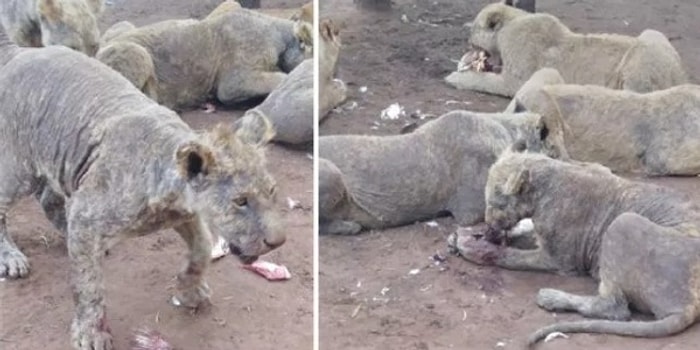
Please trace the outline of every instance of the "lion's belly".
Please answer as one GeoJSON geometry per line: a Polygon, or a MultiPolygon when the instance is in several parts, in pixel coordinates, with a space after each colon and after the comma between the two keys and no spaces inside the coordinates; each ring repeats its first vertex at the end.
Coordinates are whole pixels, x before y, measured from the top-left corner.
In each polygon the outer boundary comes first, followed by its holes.
{"type": "Polygon", "coordinates": [[[446,208],[447,202],[456,189],[451,175],[452,171],[439,156],[440,152],[423,146],[420,142],[391,142],[384,138],[380,140],[337,138],[332,142],[319,142],[320,156],[334,163],[343,173],[345,183],[356,204],[373,216],[388,224],[402,224],[433,216],[446,208]]]}

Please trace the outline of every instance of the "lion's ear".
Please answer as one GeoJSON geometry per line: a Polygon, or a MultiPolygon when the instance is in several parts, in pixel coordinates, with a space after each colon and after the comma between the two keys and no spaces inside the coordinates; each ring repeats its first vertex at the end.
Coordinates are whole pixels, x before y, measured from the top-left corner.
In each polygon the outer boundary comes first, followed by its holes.
{"type": "Polygon", "coordinates": [[[304,21],[298,20],[294,22],[294,33],[298,40],[306,47],[313,48],[313,30],[312,25],[304,21]]]}
{"type": "Polygon", "coordinates": [[[486,21],[486,26],[489,30],[493,30],[494,31],[501,28],[504,18],[504,16],[502,12],[498,11],[493,11],[495,12],[490,13],[487,18],[486,21]]]}
{"type": "Polygon", "coordinates": [[[253,109],[246,112],[245,115],[234,123],[235,133],[238,138],[243,142],[257,146],[262,146],[268,143],[276,134],[275,129],[273,125],[263,112],[257,109],[253,109]]]}
{"type": "Polygon", "coordinates": [[[176,152],[176,162],[180,175],[188,180],[192,180],[200,175],[206,176],[212,169],[215,165],[215,162],[213,152],[208,147],[197,142],[192,141],[184,144],[179,147],[176,152]]]}
{"type": "Polygon", "coordinates": [[[504,194],[509,195],[517,195],[523,193],[523,192],[530,180],[530,174],[528,169],[524,169],[510,175],[505,184],[503,190],[504,194]]]}
{"type": "Polygon", "coordinates": [[[327,41],[332,41],[333,37],[333,24],[331,20],[329,19],[325,19],[320,22],[319,27],[319,31],[322,38],[327,41]]]}

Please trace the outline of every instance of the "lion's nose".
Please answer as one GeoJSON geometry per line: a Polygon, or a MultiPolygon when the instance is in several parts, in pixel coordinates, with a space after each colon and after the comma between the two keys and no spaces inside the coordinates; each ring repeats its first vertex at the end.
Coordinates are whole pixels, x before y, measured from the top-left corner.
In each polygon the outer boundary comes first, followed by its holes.
{"type": "Polygon", "coordinates": [[[284,235],[275,235],[277,236],[265,238],[264,240],[263,240],[266,246],[272,250],[277,248],[284,244],[286,240],[286,236],[284,235]]]}

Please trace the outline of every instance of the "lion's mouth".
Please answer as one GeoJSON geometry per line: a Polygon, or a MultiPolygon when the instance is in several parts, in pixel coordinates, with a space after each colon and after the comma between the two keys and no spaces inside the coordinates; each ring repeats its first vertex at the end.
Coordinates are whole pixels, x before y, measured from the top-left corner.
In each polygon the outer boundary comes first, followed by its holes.
{"type": "Polygon", "coordinates": [[[254,262],[258,259],[258,255],[248,255],[244,254],[242,250],[237,246],[233,244],[229,244],[230,251],[232,255],[237,256],[242,263],[246,265],[252,264],[254,262]]]}
{"type": "Polygon", "coordinates": [[[457,71],[460,72],[471,70],[478,72],[487,72],[500,73],[502,68],[502,63],[500,58],[498,55],[494,55],[483,49],[475,46],[473,46],[468,52],[464,54],[458,63],[457,71]]]}

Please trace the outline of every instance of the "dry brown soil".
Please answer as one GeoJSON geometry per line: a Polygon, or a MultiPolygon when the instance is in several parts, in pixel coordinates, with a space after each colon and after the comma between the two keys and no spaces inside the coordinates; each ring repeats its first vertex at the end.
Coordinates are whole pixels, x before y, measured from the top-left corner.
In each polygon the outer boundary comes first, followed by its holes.
{"type": "MultiPolygon", "coordinates": [[[[313,338],[312,320],[313,316],[313,217],[311,209],[313,202],[313,161],[307,157],[307,151],[293,151],[274,145],[269,147],[268,163],[278,182],[279,207],[288,235],[287,244],[263,259],[286,265],[292,273],[292,279],[284,282],[270,282],[242,268],[235,257],[228,256],[214,263],[208,274],[208,281],[213,291],[213,308],[208,312],[196,315],[170,306],[168,302],[174,283],[173,278],[186,261],[186,246],[173,230],[124,241],[115,247],[104,261],[106,283],[108,316],[117,349],[130,349],[129,340],[135,328],[148,327],[161,333],[178,350],[233,349],[278,349],[282,342],[285,348],[307,350],[312,348],[313,338]],[[305,209],[288,210],[286,197],[302,202],[305,209]]],[[[0,282],[0,350],[69,350],[69,327],[73,312],[73,303],[68,282],[68,260],[65,242],[44,217],[38,204],[33,199],[22,202],[9,217],[10,229],[18,245],[28,255],[33,270],[28,279],[0,282]]],[[[101,30],[120,20],[128,20],[140,25],[173,18],[202,18],[220,1],[160,0],[112,0],[101,21],[101,30]]],[[[220,121],[231,121],[242,114],[240,110],[220,111],[211,115],[196,111],[183,113],[183,118],[197,129],[209,127],[220,121]]],[[[303,4],[304,0],[276,1],[263,1],[265,7],[289,8],[303,4]]]]}
{"type": "MultiPolygon", "coordinates": [[[[579,319],[576,315],[553,314],[538,309],[534,303],[535,292],[542,287],[552,287],[580,293],[592,293],[596,286],[591,279],[564,277],[546,274],[507,271],[489,267],[479,267],[452,256],[441,268],[431,264],[430,257],[437,252],[446,253],[445,237],[456,229],[453,219],[438,219],[439,227],[431,227],[423,223],[392,229],[364,233],[354,237],[325,236],[320,238],[320,337],[322,349],[518,349],[527,335],[538,327],[560,320],[579,319]],[[412,269],[421,269],[417,275],[408,274],[412,269]]],[[[464,27],[488,1],[440,0],[396,0],[393,12],[373,13],[356,9],[350,0],[323,0],[321,6],[321,18],[332,18],[344,27],[341,33],[344,44],[338,70],[340,77],[351,87],[350,99],[357,102],[356,108],[333,114],[321,125],[320,134],[396,134],[408,122],[426,122],[409,115],[438,115],[453,109],[467,109],[489,112],[503,110],[508,100],[482,94],[455,90],[442,81],[453,70],[467,46],[468,28],[464,27]],[[381,111],[394,102],[404,106],[407,116],[395,122],[384,122],[379,119],[381,111]],[[358,90],[367,87],[364,93],[358,90]]],[[[682,56],[689,71],[695,77],[700,76],[700,34],[696,22],[700,15],[700,5],[693,1],[613,0],[546,0],[538,1],[538,10],[555,14],[574,30],[589,32],[612,32],[637,35],[645,28],[654,28],[668,35],[682,56]]],[[[539,347],[543,349],[696,349],[700,341],[700,326],[695,326],[679,336],[653,340],[623,338],[615,336],[575,335],[568,339],[558,339],[539,347]]],[[[700,181],[696,179],[669,179],[654,180],[684,190],[700,200],[700,181]]]]}

